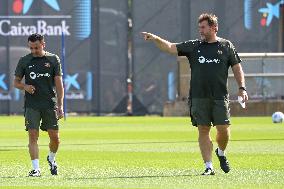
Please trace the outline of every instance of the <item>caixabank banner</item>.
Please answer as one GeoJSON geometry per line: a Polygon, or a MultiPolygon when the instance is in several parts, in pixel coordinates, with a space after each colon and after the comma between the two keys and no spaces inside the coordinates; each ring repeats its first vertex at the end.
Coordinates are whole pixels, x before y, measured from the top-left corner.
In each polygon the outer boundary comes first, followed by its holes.
{"type": "Polygon", "coordinates": [[[22,110],[24,94],[18,90],[13,88],[14,71],[20,57],[28,53],[27,42],[28,36],[33,33],[39,33],[45,36],[46,46],[46,50],[57,55],[61,58],[61,62],[65,69],[64,73],[67,104],[71,100],[79,101],[80,106],[70,103],[69,108],[78,111],[86,111],[93,97],[93,81],[93,74],[90,63],[92,27],[91,23],[92,17],[92,11],[91,0],[4,0],[0,2],[0,52],[1,56],[0,67],[0,101],[2,112],[7,110],[6,105],[11,112],[17,112],[22,110]],[[63,49],[65,51],[63,58],[63,49]]]}
{"type": "Polygon", "coordinates": [[[1,12],[5,12],[9,14],[2,14],[0,24],[0,36],[27,36],[33,33],[40,33],[46,36],[60,36],[63,34],[66,36],[71,36],[80,40],[86,39],[90,36],[91,32],[91,0],[23,0],[10,0],[5,2],[4,4],[2,0],[1,12]]]}
{"type": "Polygon", "coordinates": [[[271,23],[275,21],[277,25],[278,23],[279,25],[280,19],[279,21],[281,13],[280,6],[284,6],[284,0],[268,1],[265,2],[261,5],[260,5],[252,0],[244,0],[244,23],[246,30],[250,30],[258,25],[260,25],[263,27],[271,27],[271,25],[275,23],[271,23]]]}
{"type": "Polygon", "coordinates": [[[14,71],[20,57],[25,55],[30,52],[27,46],[27,39],[29,35],[36,32],[45,35],[46,50],[59,56],[64,67],[65,95],[68,112],[75,112],[94,113],[99,112],[110,113],[120,102],[124,98],[126,89],[127,55],[127,31],[128,27],[127,14],[128,0],[110,0],[106,1],[102,0],[0,0],[0,7],[0,109],[0,113],[16,113],[23,112],[23,101],[24,96],[22,92],[13,88],[14,71]]]}

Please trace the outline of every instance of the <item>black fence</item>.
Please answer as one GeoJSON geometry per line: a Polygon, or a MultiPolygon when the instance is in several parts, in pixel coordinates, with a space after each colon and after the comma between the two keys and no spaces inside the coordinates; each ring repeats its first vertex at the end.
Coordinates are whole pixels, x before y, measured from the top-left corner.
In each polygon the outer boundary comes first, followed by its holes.
{"type": "Polygon", "coordinates": [[[46,50],[59,55],[64,62],[66,98],[68,112],[103,114],[114,113],[125,113],[127,104],[127,78],[131,77],[133,81],[133,113],[141,115],[146,114],[161,114],[165,102],[169,100],[175,100],[177,71],[176,58],[166,54],[157,49],[154,44],[144,41],[140,32],[145,31],[154,33],[172,42],[178,42],[198,38],[197,17],[204,12],[215,13],[219,18],[219,36],[231,40],[239,52],[277,52],[281,51],[283,35],[280,30],[283,24],[280,20],[282,13],[277,11],[283,1],[279,0],[261,0],[257,1],[249,0],[204,0],[200,1],[180,0],[72,0],[43,1],[2,0],[0,10],[0,114],[6,114],[21,113],[23,104],[23,93],[13,88],[14,71],[20,57],[28,53],[27,42],[27,37],[30,33],[37,32],[44,34],[46,41],[46,50]],[[65,47],[65,56],[63,56],[63,47],[65,47]],[[272,5],[273,9],[269,9],[272,5]]]}

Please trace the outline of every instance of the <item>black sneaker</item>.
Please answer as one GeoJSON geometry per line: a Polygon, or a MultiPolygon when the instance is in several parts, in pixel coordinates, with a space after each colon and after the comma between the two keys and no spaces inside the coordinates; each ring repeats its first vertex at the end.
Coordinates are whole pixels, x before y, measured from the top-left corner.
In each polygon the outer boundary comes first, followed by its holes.
{"type": "Polygon", "coordinates": [[[220,162],[220,166],[222,170],[226,173],[228,173],[230,170],[229,162],[228,161],[226,157],[227,156],[219,156],[218,151],[218,147],[215,151],[216,154],[220,162]]]}
{"type": "Polygon", "coordinates": [[[203,175],[207,175],[205,176],[210,175],[215,175],[215,171],[214,170],[210,168],[206,168],[206,170],[201,174],[203,175]]]}
{"type": "Polygon", "coordinates": [[[31,177],[40,177],[41,176],[40,171],[41,170],[32,170],[30,171],[28,176],[31,177]]]}
{"type": "Polygon", "coordinates": [[[55,161],[53,163],[50,161],[49,160],[49,156],[47,156],[47,160],[50,167],[51,175],[57,175],[57,165],[55,161]]]}

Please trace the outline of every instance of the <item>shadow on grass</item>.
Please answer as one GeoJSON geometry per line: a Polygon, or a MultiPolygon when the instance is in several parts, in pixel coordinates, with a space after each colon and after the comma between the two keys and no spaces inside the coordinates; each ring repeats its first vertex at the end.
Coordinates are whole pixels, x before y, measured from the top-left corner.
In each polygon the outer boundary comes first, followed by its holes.
{"type": "MultiPolygon", "coordinates": [[[[6,151],[17,151],[19,149],[0,149],[0,153],[2,150],[3,152],[6,151]]],[[[5,146],[8,147],[12,147],[10,146],[5,146]]]]}
{"type": "Polygon", "coordinates": [[[2,179],[9,179],[14,178],[12,179],[17,178],[19,177],[12,176],[9,176],[5,177],[0,177],[2,179]]]}
{"type": "MultiPolygon", "coordinates": [[[[199,141],[195,140],[197,141],[193,140],[195,141],[169,141],[171,142],[163,141],[143,142],[129,142],[111,143],[105,143],[83,144],[85,143],[79,144],[78,143],[72,144],[62,144],[65,145],[83,146],[94,145],[120,145],[143,144],[167,144],[184,143],[196,143],[199,141]]],[[[242,142],[265,141],[284,141],[284,138],[278,138],[276,139],[248,139],[232,140],[229,141],[233,142],[242,142]]]]}
{"type": "Polygon", "coordinates": [[[126,142],[110,143],[104,143],[88,144],[64,144],[67,145],[75,145],[79,146],[90,145],[124,145],[139,144],[168,144],[183,143],[195,143],[198,141],[173,141],[169,142],[163,141],[165,142],[161,141],[157,142],[153,141],[154,142],[126,142]]]}
{"type": "MultiPolygon", "coordinates": [[[[7,177],[3,176],[5,177],[0,177],[2,179],[12,179],[25,178],[32,178],[28,176],[5,176],[7,177]]],[[[34,178],[41,178],[39,177],[31,177],[34,178]]]]}
{"type": "MultiPolygon", "coordinates": [[[[199,174],[175,174],[173,175],[150,175],[132,176],[122,176],[98,177],[86,177],[66,178],[64,179],[71,180],[93,180],[93,179],[97,180],[101,180],[118,179],[135,179],[152,178],[169,178],[186,177],[190,177],[203,176],[199,174]]],[[[40,177],[19,176],[3,176],[5,177],[0,177],[2,179],[9,179],[26,178],[42,178],[40,177]]],[[[54,178],[56,178],[55,176],[54,178]]]]}
{"type": "Polygon", "coordinates": [[[152,178],[169,178],[186,177],[191,177],[202,176],[198,174],[181,174],[179,175],[150,175],[134,176],[124,176],[108,177],[89,177],[83,178],[85,177],[73,178],[65,178],[68,180],[91,180],[89,179],[101,180],[118,179],[135,179],[152,178]]]}

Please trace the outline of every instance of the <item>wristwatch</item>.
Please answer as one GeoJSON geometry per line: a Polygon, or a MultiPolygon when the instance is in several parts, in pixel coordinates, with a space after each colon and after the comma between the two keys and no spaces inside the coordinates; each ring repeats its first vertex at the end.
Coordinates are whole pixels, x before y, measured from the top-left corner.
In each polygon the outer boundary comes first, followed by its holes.
{"type": "Polygon", "coordinates": [[[242,86],[238,88],[240,89],[238,90],[242,90],[247,91],[246,89],[247,88],[242,86]]]}

